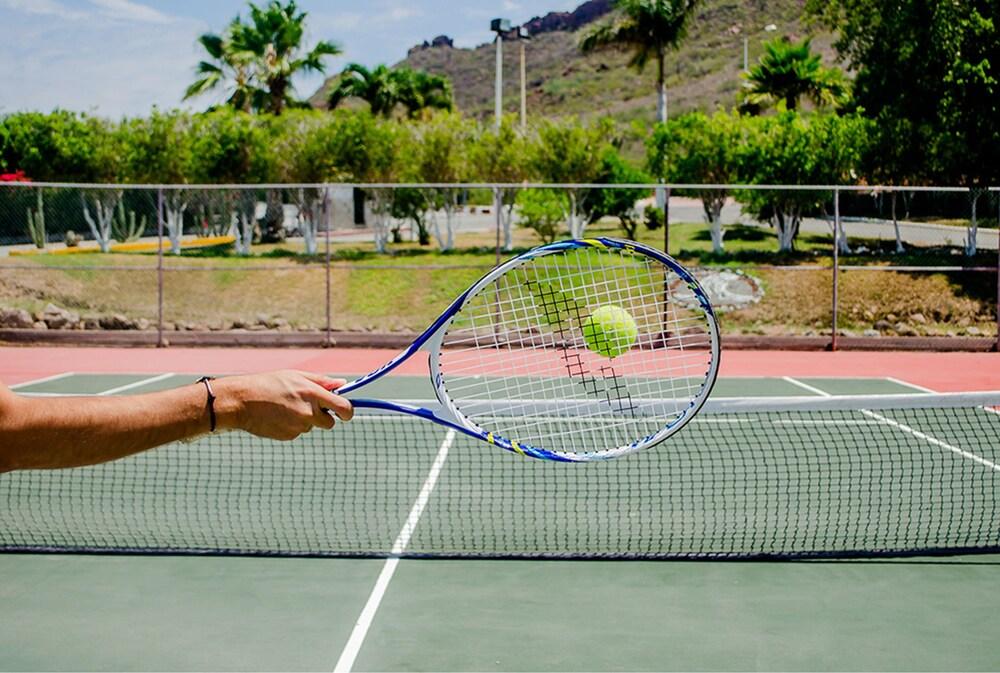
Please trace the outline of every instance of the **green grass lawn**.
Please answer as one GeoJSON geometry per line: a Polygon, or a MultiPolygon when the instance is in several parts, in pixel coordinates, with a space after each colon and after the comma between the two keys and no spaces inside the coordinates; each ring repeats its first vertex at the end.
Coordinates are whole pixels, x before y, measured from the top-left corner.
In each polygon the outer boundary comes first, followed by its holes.
{"type": "MultiPolygon", "coordinates": [[[[218,248],[165,256],[165,319],[172,323],[227,327],[236,321],[250,323],[263,316],[287,320],[294,329],[316,329],[325,325],[325,255],[305,256],[300,244],[257,245],[249,259],[218,248]]],[[[410,242],[391,245],[391,254],[377,254],[370,243],[331,243],[331,310],[334,329],[414,332],[423,329],[449,302],[495,263],[493,233],[461,234],[457,249],[446,253],[410,242]]],[[[851,271],[841,273],[841,327],[857,332],[872,327],[876,321],[903,322],[922,334],[990,333],[994,328],[996,280],[992,273],[920,273],[851,271]]],[[[155,319],[157,312],[157,260],[154,254],[122,253],[8,258],[0,260],[0,266],[38,267],[5,270],[0,280],[0,304],[39,311],[49,302],[86,314],[122,313],[134,318],[155,319]]],[[[829,333],[832,273],[828,270],[751,269],[747,272],[761,280],[766,293],[761,303],[722,315],[725,333],[774,334],[829,333]]],[[[714,255],[704,224],[672,224],[669,233],[671,254],[691,266],[742,268],[773,265],[832,267],[831,236],[801,235],[793,253],[780,253],[771,229],[738,226],[727,228],[724,254],[714,255]]],[[[851,240],[854,247],[861,243],[872,252],[842,257],[844,264],[873,265],[954,265],[966,260],[947,249],[910,248],[906,255],[892,255],[890,243],[851,240]]],[[[608,219],[588,227],[587,235],[622,236],[616,222],[608,219]]],[[[511,255],[538,244],[532,231],[517,229],[511,255]]],[[[638,240],[662,249],[664,232],[639,228],[638,240]]],[[[994,265],[993,252],[974,261],[985,266],[994,265]]]]}

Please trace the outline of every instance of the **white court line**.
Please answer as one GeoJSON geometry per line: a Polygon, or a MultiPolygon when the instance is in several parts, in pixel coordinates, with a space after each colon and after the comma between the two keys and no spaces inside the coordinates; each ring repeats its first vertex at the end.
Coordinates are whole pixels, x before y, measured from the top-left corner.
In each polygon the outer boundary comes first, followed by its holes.
{"type": "MultiPolygon", "coordinates": [[[[917,430],[909,426],[866,409],[859,409],[860,413],[866,416],[923,440],[932,445],[950,451],[996,471],[1000,471],[1000,465],[973,453],[947,443],[932,436],[917,430]]],[[[786,381],[825,397],[834,397],[830,393],[790,377],[781,377],[786,381]]]]}
{"type": "Polygon", "coordinates": [[[929,388],[908,382],[904,380],[892,377],[885,377],[886,380],[898,385],[927,393],[936,393],[938,392],[929,388]]]}
{"type": "Polygon", "coordinates": [[[788,376],[783,376],[781,379],[815,394],[824,397],[832,397],[832,394],[788,376]]]}
{"type": "Polygon", "coordinates": [[[405,550],[434,488],[456,434],[454,430],[448,430],[430,470],[405,522],[392,547],[391,556],[386,561],[378,577],[370,595],[334,668],[334,673],[347,673],[351,670],[380,604],[399,562],[399,557],[405,550]]]}
{"type": "Polygon", "coordinates": [[[20,388],[62,379],[74,375],[74,372],[64,372],[62,373],[53,375],[33,380],[23,382],[9,386],[10,390],[16,390],[20,388]]]}
{"type": "Polygon", "coordinates": [[[161,381],[174,376],[174,373],[166,373],[151,377],[113,388],[97,393],[98,396],[108,396],[161,381]]]}

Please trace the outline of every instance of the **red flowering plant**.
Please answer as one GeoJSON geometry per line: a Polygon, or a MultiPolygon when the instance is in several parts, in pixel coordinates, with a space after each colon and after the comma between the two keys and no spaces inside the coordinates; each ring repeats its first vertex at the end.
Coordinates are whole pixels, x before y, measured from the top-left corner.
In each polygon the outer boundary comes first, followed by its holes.
{"type": "Polygon", "coordinates": [[[0,173],[0,183],[9,182],[31,182],[30,178],[27,177],[22,170],[18,170],[12,173],[0,173]]]}

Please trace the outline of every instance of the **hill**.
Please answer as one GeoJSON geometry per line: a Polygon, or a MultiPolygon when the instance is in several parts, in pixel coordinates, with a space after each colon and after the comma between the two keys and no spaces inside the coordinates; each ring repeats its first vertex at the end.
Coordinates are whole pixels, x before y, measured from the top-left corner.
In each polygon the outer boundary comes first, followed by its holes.
{"type": "MultiPolygon", "coordinates": [[[[553,12],[523,24],[533,37],[526,45],[527,94],[528,114],[558,117],[569,115],[596,116],[609,115],[619,120],[652,123],[655,119],[654,67],[651,63],[641,75],[627,66],[628,54],[614,50],[583,56],[577,46],[580,36],[596,22],[611,20],[614,11],[610,0],[590,0],[571,12],[553,12]]],[[[671,114],[696,109],[710,110],[733,105],[740,83],[744,35],[749,37],[751,64],[760,55],[763,40],[782,33],[797,39],[811,33],[804,21],[803,0],[706,0],[691,21],[687,37],[667,61],[668,106],[671,114]],[[763,27],[774,23],[779,30],[768,34],[763,27]]],[[[397,64],[449,77],[453,84],[458,108],[471,116],[486,118],[493,114],[495,47],[489,42],[472,49],[452,47],[450,38],[441,36],[410,49],[407,58],[397,64]]],[[[519,105],[519,55],[517,42],[507,41],[504,62],[504,110],[516,113],[519,105]]],[[[815,33],[813,44],[829,65],[835,59],[830,33],[815,33]]],[[[326,92],[336,78],[332,77],[310,98],[314,105],[323,106],[326,92]]]]}

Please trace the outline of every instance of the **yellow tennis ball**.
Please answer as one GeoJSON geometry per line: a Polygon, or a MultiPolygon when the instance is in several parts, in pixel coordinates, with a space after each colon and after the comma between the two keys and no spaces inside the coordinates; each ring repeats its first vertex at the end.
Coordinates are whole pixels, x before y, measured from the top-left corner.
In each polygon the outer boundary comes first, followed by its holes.
{"type": "Polygon", "coordinates": [[[634,319],[629,312],[619,306],[613,305],[604,305],[595,310],[583,323],[582,328],[585,343],[590,350],[609,358],[614,358],[628,351],[634,344],[638,336],[638,327],[634,319]]]}

